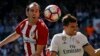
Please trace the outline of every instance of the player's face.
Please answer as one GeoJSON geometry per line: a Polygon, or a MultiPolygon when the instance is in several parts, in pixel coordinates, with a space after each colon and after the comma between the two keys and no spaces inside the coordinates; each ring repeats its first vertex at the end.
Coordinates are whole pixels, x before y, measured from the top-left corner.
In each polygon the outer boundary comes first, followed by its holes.
{"type": "Polygon", "coordinates": [[[70,23],[68,24],[70,25],[64,26],[64,29],[68,35],[75,35],[78,29],[78,25],[77,22],[74,22],[70,23]]]}
{"type": "Polygon", "coordinates": [[[40,14],[39,10],[39,6],[31,6],[29,9],[29,11],[27,11],[27,15],[30,22],[34,21],[38,19],[40,14]]]}

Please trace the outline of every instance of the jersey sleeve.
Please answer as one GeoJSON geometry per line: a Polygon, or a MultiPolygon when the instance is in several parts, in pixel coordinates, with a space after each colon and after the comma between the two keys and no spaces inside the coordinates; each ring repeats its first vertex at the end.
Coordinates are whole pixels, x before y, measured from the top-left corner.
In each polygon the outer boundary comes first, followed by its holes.
{"type": "Polygon", "coordinates": [[[46,45],[47,44],[49,32],[47,27],[44,23],[40,23],[38,26],[38,36],[37,45],[46,45]]]}
{"type": "Polygon", "coordinates": [[[86,36],[84,34],[80,33],[81,39],[81,43],[83,47],[89,43],[86,36]]]}
{"type": "Polygon", "coordinates": [[[58,52],[58,40],[57,35],[54,35],[50,45],[50,51],[54,51],[58,52]]]}
{"type": "Polygon", "coordinates": [[[25,24],[25,21],[20,22],[17,26],[16,29],[15,29],[17,33],[21,35],[23,33],[21,31],[25,24]]]}

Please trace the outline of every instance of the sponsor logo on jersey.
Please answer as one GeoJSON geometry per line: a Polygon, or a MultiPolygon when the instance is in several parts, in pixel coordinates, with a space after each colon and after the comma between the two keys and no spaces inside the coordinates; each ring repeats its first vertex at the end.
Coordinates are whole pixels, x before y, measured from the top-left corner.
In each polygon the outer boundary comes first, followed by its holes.
{"type": "Polygon", "coordinates": [[[23,37],[24,42],[28,42],[31,43],[36,44],[36,40],[31,38],[24,37],[24,39],[23,37]]]}
{"type": "Polygon", "coordinates": [[[64,54],[73,53],[81,52],[81,49],[70,49],[68,50],[64,49],[63,52],[64,54]]]}

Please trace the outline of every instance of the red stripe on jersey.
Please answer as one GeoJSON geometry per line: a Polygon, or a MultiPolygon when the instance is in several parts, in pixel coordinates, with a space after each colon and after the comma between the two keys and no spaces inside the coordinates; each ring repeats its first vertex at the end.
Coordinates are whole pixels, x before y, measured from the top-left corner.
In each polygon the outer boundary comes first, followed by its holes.
{"type": "Polygon", "coordinates": [[[32,55],[30,43],[26,42],[28,50],[28,56],[31,56],[32,55]]]}
{"type": "Polygon", "coordinates": [[[16,28],[16,31],[17,33],[22,35],[22,32],[21,31],[24,27],[27,20],[26,18],[25,21],[24,19],[21,23],[20,22],[16,28]]]}
{"type": "MultiPolygon", "coordinates": [[[[28,56],[32,55],[31,46],[29,42],[26,42],[28,52],[28,56]]],[[[28,37],[29,39],[30,29],[33,27],[29,25],[28,24],[28,28],[26,30],[26,34],[25,32],[26,37],[28,37]]]]}
{"type": "Polygon", "coordinates": [[[29,25],[28,24],[28,28],[26,30],[26,37],[28,37],[29,39],[30,29],[33,27],[29,25]]]}

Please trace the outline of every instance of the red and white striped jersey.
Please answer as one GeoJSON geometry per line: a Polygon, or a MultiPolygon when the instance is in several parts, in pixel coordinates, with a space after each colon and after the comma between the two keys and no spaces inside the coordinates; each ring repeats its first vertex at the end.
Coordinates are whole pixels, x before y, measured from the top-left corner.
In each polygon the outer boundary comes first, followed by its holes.
{"type": "MultiPolygon", "coordinates": [[[[37,23],[35,24],[37,25],[29,25],[29,23],[27,19],[23,20],[16,28],[16,32],[21,35],[23,36],[24,46],[25,52],[25,56],[30,56],[35,53],[36,49],[36,45],[46,45],[47,44],[48,34],[48,29],[44,22],[42,21],[44,20],[39,19],[37,23]]],[[[43,56],[44,56],[44,55],[43,54],[43,56]]]]}

